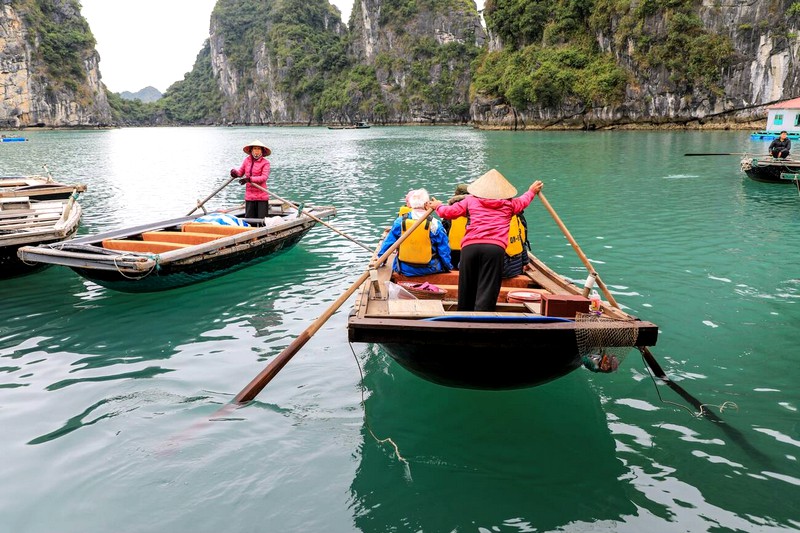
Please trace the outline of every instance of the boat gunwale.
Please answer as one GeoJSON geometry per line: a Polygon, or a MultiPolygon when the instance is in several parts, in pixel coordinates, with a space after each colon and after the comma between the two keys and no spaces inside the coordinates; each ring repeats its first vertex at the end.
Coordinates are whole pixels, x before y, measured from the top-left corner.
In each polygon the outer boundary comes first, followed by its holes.
{"type": "MultiPolygon", "coordinates": [[[[309,229],[317,222],[305,214],[301,215],[274,226],[253,227],[252,231],[248,231],[171,251],[161,253],[131,252],[108,253],[111,251],[96,245],[97,252],[87,249],[77,252],[64,248],[75,245],[86,245],[90,247],[108,239],[131,237],[150,231],[176,226],[197,220],[198,216],[181,217],[130,228],[125,228],[56,243],[20,248],[20,256],[31,261],[92,270],[113,270],[130,273],[140,273],[151,269],[157,264],[161,266],[170,265],[178,267],[191,264],[210,254],[221,257],[238,253],[249,248],[288,238],[296,233],[309,229]],[[79,266],[74,264],[75,260],[83,261],[79,266]]],[[[318,217],[333,216],[337,210],[331,206],[322,206],[307,209],[318,217]]]]}

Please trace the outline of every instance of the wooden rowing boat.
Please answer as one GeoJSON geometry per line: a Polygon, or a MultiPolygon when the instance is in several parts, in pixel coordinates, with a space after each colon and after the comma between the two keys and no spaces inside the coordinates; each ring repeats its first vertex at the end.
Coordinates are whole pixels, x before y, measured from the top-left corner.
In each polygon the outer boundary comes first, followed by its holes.
{"type": "Polygon", "coordinates": [[[82,184],[77,184],[71,185],[58,182],[49,177],[37,176],[0,176],[0,198],[5,198],[25,196],[32,199],[39,200],[67,199],[75,192],[81,193],[86,191],[86,185],[82,184]]]}
{"type": "Polygon", "coordinates": [[[32,273],[47,266],[23,261],[18,257],[18,248],[26,246],[61,242],[73,236],[78,229],[82,213],[80,205],[76,201],[78,194],[86,189],[84,185],[66,185],[42,178],[4,178],[0,179],[0,278],[7,278],[32,273]]]}
{"type": "Polygon", "coordinates": [[[589,299],[582,296],[580,288],[555,272],[532,254],[523,275],[504,280],[495,312],[457,312],[458,271],[409,279],[391,271],[392,260],[374,270],[372,276],[361,287],[348,320],[348,335],[351,342],[378,343],[400,365],[424,379],[443,385],[474,389],[501,390],[536,386],[565,375],[589,363],[604,361],[597,370],[608,371],[612,370],[604,356],[611,352],[626,353],[629,346],[655,346],[659,329],[655,324],[641,320],[603,302],[596,314],[575,311],[589,309],[589,299]],[[397,284],[404,281],[425,282],[447,291],[443,299],[404,299],[393,297],[388,282],[397,284]]]}
{"type": "MultiPolygon", "coordinates": [[[[147,292],[171,289],[215,278],[260,262],[288,250],[296,244],[316,223],[305,211],[319,218],[335,215],[335,208],[309,206],[298,216],[297,210],[272,199],[266,220],[241,219],[251,223],[248,227],[223,225],[196,221],[198,216],[189,216],[156,222],[149,224],[86,236],[59,244],[20,248],[19,255],[24,261],[67,266],[83,277],[111,289],[126,292],[147,292]]],[[[237,208],[226,213],[240,218],[244,216],[243,209],[237,208]]]]}
{"type": "Polygon", "coordinates": [[[800,160],[788,159],[780,159],[769,156],[755,157],[745,156],[741,162],[741,167],[748,177],[756,181],[770,183],[794,184],[800,177],[800,160]]]}

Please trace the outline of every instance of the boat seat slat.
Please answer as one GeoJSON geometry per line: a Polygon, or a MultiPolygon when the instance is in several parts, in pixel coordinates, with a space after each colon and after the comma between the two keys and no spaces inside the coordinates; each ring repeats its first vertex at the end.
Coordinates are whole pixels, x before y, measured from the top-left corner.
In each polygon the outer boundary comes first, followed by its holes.
{"type": "Polygon", "coordinates": [[[397,300],[387,300],[388,313],[391,317],[430,317],[443,315],[445,311],[441,300],[405,300],[397,299],[397,300]]]}
{"type": "Polygon", "coordinates": [[[207,223],[190,222],[182,225],[180,231],[187,232],[226,235],[234,235],[251,231],[256,228],[251,227],[233,226],[226,226],[217,224],[207,223]]]}
{"type": "Polygon", "coordinates": [[[190,232],[164,231],[152,231],[150,232],[144,232],[141,234],[143,241],[151,241],[175,243],[194,245],[208,242],[225,237],[221,234],[190,232]]]}
{"type": "Polygon", "coordinates": [[[190,246],[189,244],[176,243],[152,241],[144,241],[117,239],[107,239],[102,242],[103,248],[112,250],[143,253],[161,253],[181,249],[190,246]]]}

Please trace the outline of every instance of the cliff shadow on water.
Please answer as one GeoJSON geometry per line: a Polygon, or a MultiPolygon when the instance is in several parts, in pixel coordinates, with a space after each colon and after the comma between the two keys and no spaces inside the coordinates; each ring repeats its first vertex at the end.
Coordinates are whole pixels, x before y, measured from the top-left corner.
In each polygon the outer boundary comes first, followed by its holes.
{"type": "Polygon", "coordinates": [[[626,494],[625,467],[615,455],[615,442],[610,433],[600,401],[579,372],[538,388],[515,391],[493,392],[449,388],[428,383],[402,369],[377,347],[371,346],[366,350],[365,373],[365,421],[359,466],[350,488],[356,527],[364,532],[397,530],[420,531],[502,530],[553,530],[571,523],[615,519],[636,511],[626,494]],[[391,438],[403,459],[398,459],[390,442],[380,444],[375,439],[391,438]]]}

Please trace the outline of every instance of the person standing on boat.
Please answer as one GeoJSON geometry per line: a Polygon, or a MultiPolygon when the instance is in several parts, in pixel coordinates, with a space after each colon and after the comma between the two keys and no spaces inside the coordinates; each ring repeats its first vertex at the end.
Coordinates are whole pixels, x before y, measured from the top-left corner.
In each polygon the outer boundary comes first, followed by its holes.
{"type": "Polygon", "coordinates": [[[448,206],[437,200],[429,201],[425,207],[435,209],[437,214],[444,219],[455,219],[469,213],[470,220],[462,241],[458,293],[458,311],[494,311],[501,284],[505,251],[508,243],[511,218],[524,210],[543,187],[542,181],[535,181],[523,195],[514,198],[518,190],[500,173],[493,168],[468,186],[469,195],[460,201],[448,206]]]}
{"type": "Polygon", "coordinates": [[[789,155],[791,147],[791,140],[788,139],[787,131],[781,131],[779,137],[779,138],[773,140],[769,146],[769,152],[773,158],[777,158],[786,159],[789,155]]]}
{"type": "MultiPolygon", "coordinates": [[[[428,221],[417,228],[400,246],[393,265],[393,270],[405,276],[412,277],[451,271],[450,249],[447,235],[442,224],[431,216],[428,221]]],[[[425,214],[425,205],[430,198],[426,189],[411,190],[405,198],[410,211],[403,213],[397,217],[379,251],[378,256],[383,255],[400,237],[407,230],[420,218],[425,214]]]]}
{"type": "Polygon", "coordinates": [[[269,194],[253,185],[257,185],[266,189],[270,171],[270,163],[266,158],[271,154],[271,150],[260,141],[256,140],[243,147],[243,151],[248,154],[239,169],[232,168],[230,172],[231,177],[239,177],[239,184],[246,185],[245,196],[245,218],[258,219],[264,219],[268,213],[269,194]]]}

